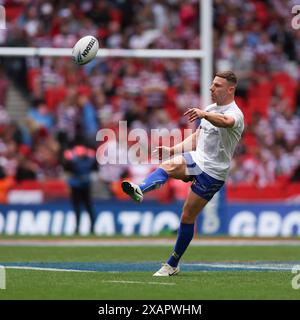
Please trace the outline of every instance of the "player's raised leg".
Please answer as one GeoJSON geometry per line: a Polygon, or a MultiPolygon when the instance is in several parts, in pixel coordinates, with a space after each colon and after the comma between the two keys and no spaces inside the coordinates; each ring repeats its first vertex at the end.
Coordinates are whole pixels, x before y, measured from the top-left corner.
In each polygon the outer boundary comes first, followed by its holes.
{"type": "Polygon", "coordinates": [[[129,181],[122,181],[122,187],[123,191],[129,195],[134,201],[141,202],[143,199],[143,194],[152,190],[156,189],[160,187],[167,181],[169,177],[186,181],[190,178],[186,174],[186,161],[182,155],[179,155],[171,159],[164,161],[157,169],[147,176],[143,182],[138,185],[133,183],[129,181]]]}
{"type": "Polygon", "coordinates": [[[178,263],[180,259],[186,250],[192,239],[194,234],[194,224],[196,219],[198,215],[208,202],[209,201],[205,199],[196,194],[191,190],[186,200],[182,210],[181,221],[178,231],[177,238],[173,253],[168,260],[153,276],[169,276],[176,275],[179,271],[178,263]]]}

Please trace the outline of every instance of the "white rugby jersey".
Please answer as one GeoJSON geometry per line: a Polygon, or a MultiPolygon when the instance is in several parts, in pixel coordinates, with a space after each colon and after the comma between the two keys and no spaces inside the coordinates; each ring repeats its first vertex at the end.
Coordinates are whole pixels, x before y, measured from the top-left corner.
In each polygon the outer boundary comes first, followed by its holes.
{"type": "Polygon", "coordinates": [[[200,168],[203,171],[212,177],[219,180],[225,181],[230,168],[230,163],[234,153],[234,151],[241,137],[244,127],[244,117],[242,112],[238,107],[234,100],[232,103],[222,106],[217,106],[215,103],[205,108],[205,111],[219,113],[233,117],[235,120],[235,125],[231,128],[221,128],[215,126],[205,119],[201,119],[201,123],[199,127],[199,132],[196,150],[191,152],[191,155],[193,159],[200,168]]]}

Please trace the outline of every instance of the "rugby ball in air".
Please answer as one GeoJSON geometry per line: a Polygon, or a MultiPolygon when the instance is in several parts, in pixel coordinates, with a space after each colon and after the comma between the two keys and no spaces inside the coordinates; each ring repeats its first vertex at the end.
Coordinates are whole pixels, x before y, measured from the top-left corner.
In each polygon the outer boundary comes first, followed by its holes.
{"type": "Polygon", "coordinates": [[[93,36],[89,35],[80,39],[74,46],[72,52],[72,57],[74,62],[79,65],[83,65],[89,62],[93,59],[94,59],[98,51],[99,47],[99,43],[97,39],[93,36]]]}

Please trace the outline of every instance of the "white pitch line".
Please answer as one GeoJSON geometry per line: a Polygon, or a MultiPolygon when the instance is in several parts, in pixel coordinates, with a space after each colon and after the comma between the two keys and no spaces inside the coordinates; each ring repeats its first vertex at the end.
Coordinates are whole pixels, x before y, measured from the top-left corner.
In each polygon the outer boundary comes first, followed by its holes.
{"type": "Polygon", "coordinates": [[[94,273],[97,271],[89,270],[85,270],[67,269],[49,268],[36,267],[20,266],[5,266],[6,269],[19,269],[30,270],[47,271],[70,272],[83,272],[87,273],[91,272],[94,273]]]}
{"type": "Polygon", "coordinates": [[[268,270],[276,270],[289,271],[293,268],[291,267],[277,266],[279,267],[266,265],[264,266],[260,265],[254,266],[256,265],[237,264],[208,264],[204,263],[198,264],[188,264],[186,263],[183,265],[188,266],[200,266],[212,268],[234,269],[239,269],[239,268],[243,269],[247,269],[249,270],[253,269],[268,270]]]}
{"type": "MultiPolygon", "coordinates": [[[[23,239],[2,239],[0,242],[0,246],[31,246],[48,247],[52,246],[81,247],[95,247],[100,246],[104,247],[113,246],[131,246],[170,246],[174,244],[175,239],[127,239],[101,240],[103,239],[95,240],[87,240],[83,239],[65,240],[61,239],[53,240],[41,239],[37,240],[23,239]]],[[[191,242],[191,246],[300,246],[300,239],[260,239],[229,239],[195,239],[191,242]]]]}
{"type": "Polygon", "coordinates": [[[172,283],[158,282],[150,282],[134,281],[117,280],[104,280],[101,282],[111,283],[115,283],[132,284],[143,284],[160,285],[176,285],[176,283],[172,283]]]}

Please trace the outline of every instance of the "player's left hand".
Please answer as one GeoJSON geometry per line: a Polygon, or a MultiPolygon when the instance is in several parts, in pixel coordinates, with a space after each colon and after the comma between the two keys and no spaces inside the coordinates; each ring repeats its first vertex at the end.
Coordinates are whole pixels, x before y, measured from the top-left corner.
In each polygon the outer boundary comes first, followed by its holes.
{"type": "Polygon", "coordinates": [[[189,117],[189,121],[192,122],[198,119],[198,118],[201,119],[205,117],[205,111],[202,110],[198,108],[191,108],[187,110],[184,114],[184,115],[188,115],[189,117]]]}

